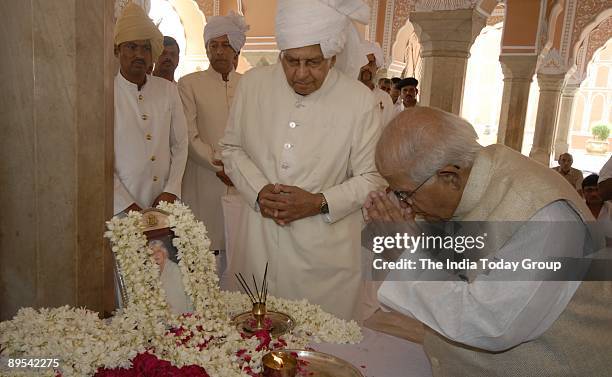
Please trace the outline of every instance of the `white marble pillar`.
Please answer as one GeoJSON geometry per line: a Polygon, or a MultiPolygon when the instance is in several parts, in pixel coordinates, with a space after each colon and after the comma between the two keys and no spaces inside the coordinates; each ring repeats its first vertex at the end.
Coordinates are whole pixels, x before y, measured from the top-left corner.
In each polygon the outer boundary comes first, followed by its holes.
{"type": "Polygon", "coordinates": [[[20,307],[53,307],[62,305],[83,306],[101,312],[113,310],[111,255],[103,238],[105,222],[112,214],[113,166],[113,20],[114,0],[83,1],[79,0],[0,1],[0,12],[3,16],[3,32],[0,37],[5,53],[1,62],[0,103],[3,136],[0,140],[0,200],[2,207],[0,223],[0,320],[11,318],[20,307]]]}
{"type": "Polygon", "coordinates": [[[499,58],[504,76],[504,83],[502,101],[500,113],[497,142],[503,144],[520,152],[522,147],[525,123],[528,103],[530,87],[535,70],[537,61],[537,56],[533,55],[501,55],[499,58]]]}
{"type": "Polygon", "coordinates": [[[561,90],[565,79],[565,74],[546,74],[538,73],[537,77],[540,90],[534,137],[532,148],[530,152],[530,157],[543,164],[549,167],[555,133],[555,125],[561,90]]]}
{"type": "Polygon", "coordinates": [[[563,89],[561,96],[557,121],[554,151],[554,158],[556,161],[561,154],[568,152],[569,148],[569,144],[568,140],[570,131],[572,117],[573,117],[575,95],[579,88],[579,84],[567,84],[563,89]]]}
{"type": "Polygon", "coordinates": [[[422,59],[421,63],[423,68],[419,89],[420,104],[426,106],[433,106],[455,114],[460,114],[467,64],[472,43],[485,24],[487,18],[473,9],[457,9],[422,12],[412,12],[409,16],[422,47],[420,53],[422,59]]]}

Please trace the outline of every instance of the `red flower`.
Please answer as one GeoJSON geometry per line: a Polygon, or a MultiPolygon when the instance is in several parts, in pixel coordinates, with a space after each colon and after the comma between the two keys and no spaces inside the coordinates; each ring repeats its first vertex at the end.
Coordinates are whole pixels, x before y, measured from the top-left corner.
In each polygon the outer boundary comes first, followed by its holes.
{"type": "Polygon", "coordinates": [[[132,368],[128,369],[123,368],[107,369],[99,369],[95,377],[179,377],[210,377],[202,367],[195,365],[185,366],[181,368],[174,366],[167,360],[160,360],[155,355],[145,352],[136,356],[132,361],[132,368]]]}
{"type": "Polygon", "coordinates": [[[241,349],[237,351],[236,354],[237,357],[240,357],[246,353],[248,351],[245,349],[241,349]]]}
{"type": "Polygon", "coordinates": [[[267,349],[268,348],[272,338],[271,337],[269,331],[265,330],[261,330],[254,333],[254,337],[255,335],[261,343],[256,347],[256,351],[259,351],[263,349],[267,349]]]}

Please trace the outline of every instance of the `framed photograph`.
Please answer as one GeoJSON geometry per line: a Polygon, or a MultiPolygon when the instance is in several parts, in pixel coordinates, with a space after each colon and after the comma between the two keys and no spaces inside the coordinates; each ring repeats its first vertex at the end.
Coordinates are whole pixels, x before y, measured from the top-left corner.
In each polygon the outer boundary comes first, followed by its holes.
{"type": "MultiPolygon", "coordinates": [[[[147,239],[147,252],[143,262],[143,268],[156,268],[162,291],[171,313],[177,315],[188,312],[193,312],[193,304],[185,289],[184,281],[179,263],[178,249],[171,243],[175,236],[169,226],[168,213],[158,209],[151,209],[142,210],[142,224],[143,232],[147,239]],[[152,259],[155,264],[148,263],[152,259]]],[[[121,267],[118,262],[116,266],[120,294],[123,302],[121,306],[126,306],[133,301],[127,294],[126,283],[129,279],[123,276],[121,267]]]]}

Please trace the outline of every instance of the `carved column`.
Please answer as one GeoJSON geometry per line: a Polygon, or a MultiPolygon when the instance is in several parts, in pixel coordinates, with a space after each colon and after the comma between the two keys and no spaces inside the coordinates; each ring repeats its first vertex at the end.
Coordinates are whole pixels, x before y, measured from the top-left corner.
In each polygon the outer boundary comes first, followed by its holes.
{"type": "Polygon", "coordinates": [[[427,8],[417,7],[417,12],[411,13],[410,20],[414,27],[422,47],[421,53],[423,71],[419,88],[420,104],[426,106],[433,106],[455,114],[460,114],[469,51],[474,40],[484,26],[486,21],[484,16],[472,8],[468,9],[418,11],[427,8]]]}
{"type": "Polygon", "coordinates": [[[549,166],[555,132],[555,126],[557,113],[561,90],[565,78],[565,74],[552,74],[538,73],[537,77],[540,90],[534,137],[532,148],[530,153],[530,157],[547,166],[549,166]]]}
{"type": "Polygon", "coordinates": [[[537,58],[535,55],[530,56],[524,55],[503,55],[499,58],[504,76],[504,84],[500,116],[497,142],[503,144],[520,152],[522,147],[525,123],[530,87],[536,66],[537,58]]]}
{"type": "Polygon", "coordinates": [[[554,150],[554,159],[557,160],[560,154],[568,152],[569,148],[568,137],[569,139],[570,123],[573,115],[573,111],[575,95],[579,88],[579,84],[567,84],[562,91],[556,129],[556,136],[554,150]]]}

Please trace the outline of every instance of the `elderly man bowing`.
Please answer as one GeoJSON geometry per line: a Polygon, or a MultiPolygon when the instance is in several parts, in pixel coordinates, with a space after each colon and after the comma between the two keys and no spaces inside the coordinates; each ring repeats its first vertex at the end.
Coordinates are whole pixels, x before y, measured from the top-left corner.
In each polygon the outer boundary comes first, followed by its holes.
{"type": "Polygon", "coordinates": [[[181,101],[175,85],[167,80],[145,74],[148,68],[161,54],[163,47],[163,36],[141,7],[133,3],[128,3],[125,7],[121,16],[117,22],[114,35],[115,53],[120,63],[120,70],[114,80],[114,106],[115,110],[114,139],[115,164],[114,181],[114,213],[129,210],[137,210],[156,205],[161,201],[173,202],[181,193],[181,183],[187,158],[187,131],[181,101]]]}
{"type": "Polygon", "coordinates": [[[304,298],[343,318],[352,318],[361,282],[360,257],[361,200],[366,198],[368,191],[384,183],[374,167],[373,149],[380,132],[379,111],[370,91],[355,79],[365,59],[360,46],[361,41],[352,21],[367,22],[370,9],[360,1],[352,0],[338,1],[280,0],[276,20],[277,43],[281,51],[279,64],[253,69],[244,75],[239,86],[222,143],[224,168],[250,207],[240,225],[240,246],[243,264],[234,266],[235,271],[262,276],[265,263],[270,262],[268,274],[270,294],[292,299],[304,298]]]}
{"type": "MultiPolygon", "coordinates": [[[[224,227],[224,207],[229,210],[241,207],[241,200],[228,177],[224,174],[218,143],[224,133],[231,103],[241,75],[234,71],[234,62],[245,43],[247,27],[242,16],[232,13],[227,16],[216,16],[210,18],[204,29],[204,37],[207,55],[211,66],[205,71],[192,73],[180,79],[178,85],[184,108],[189,132],[189,157],[183,183],[183,201],[190,206],[197,218],[205,223],[211,242],[211,250],[226,250],[225,232],[231,230],[232,223],[228,223],[228,230],[224,227]]],[[[230,215],[225,220],[231,220],[230,215]]]]}
{"type": "MultiPolygon", "coordinates": [[[[577,193],[558,174],[502,145],[479,146],[475,130],[463,119],[437,109],[414,107],[404,111],[385,129],[377,145],[376,165],[397,198],[393,201],[383,192],[373,193],[367,206],[369,215],[375,219],[412,222],[415,214],[430,222],[443,220],[504,222],[503,232],[495,235],[493,245],[482,257],[497,260],[545,260],[561,256],[580,257],[593,248],[597,249],[597,239],[586,224],[593,218],[577,193]],[[560,231],[561,224],[571,232],[560,231]],[[523,226],[514,227],[517,221],[523,226]]],[[[435,271],[392,271],[377,293],[381,303],[428,325],[423,346],[431,362],[434,376],[603,376],[609,373],[609,356],[612,352],[612,339],[599,335],[612,332],[612,281],[535,281],[512,271],[492,270],[468,279],[435,271]],[[436,274],[436,281],[425,281],[426,274],[436,274]]]]}

